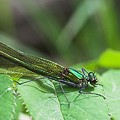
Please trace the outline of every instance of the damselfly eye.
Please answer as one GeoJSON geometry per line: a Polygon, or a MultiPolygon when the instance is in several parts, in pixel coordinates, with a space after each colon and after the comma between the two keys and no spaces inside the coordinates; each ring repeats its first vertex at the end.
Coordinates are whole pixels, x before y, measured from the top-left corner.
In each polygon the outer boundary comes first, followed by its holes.
{"type": "Polygon", "coordinates": [[[92,84],[96,84],[98,82],[97,79],[93,79],[90,83],[92,84]]]}
{"type": "Polygon", "coordinates": [[[89,72],[88,75],[89,80],[90,84],[95,85],[98,81],[94,73],[93,72],[89,72]]]}

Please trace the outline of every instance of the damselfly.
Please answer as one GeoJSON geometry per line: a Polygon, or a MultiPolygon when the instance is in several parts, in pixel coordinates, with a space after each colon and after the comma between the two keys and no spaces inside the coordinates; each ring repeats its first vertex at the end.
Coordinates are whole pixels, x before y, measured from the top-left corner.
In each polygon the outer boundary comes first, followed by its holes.
{"type": "MultiPolygon", "coordinates": [[[[94,87],[96,86],[98,81],[94,72],[89,72],[83,68],[79,71],[72,68],[66,68],[61,65],[58,64],[49,60],[42,58],[33,56],[19,51],[15,50],[8,46],[0,42],[0,56],[6,59],[23,67],[31,71],[48,78],[56,81],[60,83],[63,93],[64,91],[61,84],[62,83],[75,88],[78,88],[80,93],[85,93],[85,94],[87,93],[82,91],[90,84],[94,87]]],[[[88,92],[88,94],[93,94],[101,96],[104,98],[106,98],[102,95],[97,93],[88,92]]]]}

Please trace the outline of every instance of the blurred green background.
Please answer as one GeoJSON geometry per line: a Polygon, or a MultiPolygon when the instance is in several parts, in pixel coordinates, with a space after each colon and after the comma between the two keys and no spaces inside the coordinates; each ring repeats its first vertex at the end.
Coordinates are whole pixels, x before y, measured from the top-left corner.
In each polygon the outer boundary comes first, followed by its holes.
{"type": "Polygon", "coordinates": [[[52,60],[65,66],[73,66],[77,68],[84,67],[90,70],[94,70],[98,72],[98,73],[102,72],[107,69],[112,68],[120,68],[120,21],[119,23],[120,17],[120,1],[118,0],[0,0],[0,41],[5,43],[16,49],[35,55],[44,57],[48,59],[52,60]]]}
{"type": "Polygon", "coordinates": [[[110,48],[114,50],[120,50],[120,39],[119,41],[120,36],[119,31],[120,27],[119,22],[120,16],[119,9],[119,4],[120,4],[119,0],[66,0],[68,1],[62,0],[16,0],[0,0],[0,41],[1,41],[18,49],[19,47],[21,48],[22,51],[41,56],[55,61],[66,66],[70,66],[74,64],[81,63],[92,60],[96,60],[106,49],[110,48]],[[20,47],[20,44],[25,47],[20,47]]]}

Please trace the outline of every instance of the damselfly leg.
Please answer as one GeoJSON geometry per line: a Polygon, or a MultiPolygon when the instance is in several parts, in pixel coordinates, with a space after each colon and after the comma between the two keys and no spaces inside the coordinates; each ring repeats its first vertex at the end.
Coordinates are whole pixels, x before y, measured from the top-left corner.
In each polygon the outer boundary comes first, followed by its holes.
{"type": "Polygon", "coordinates": [[[59,82],[60,87],[64,95],[66,100],[67,100],[68,106],[69,107],[70,107],[70,103],[68,99],[62,86],[61,82],[59,82]]]}
{"type": "Polygon", "coordinates": [[[88,92],[82,91],[86,88],[81,88],[79,91],[79,93],[74,100],[74,101],[79,97],[80,97],[81,94],[90,94],[102,97],[103,99],[107,99],[106,98],[104,95],[97,93],[92,92],[88,92]]]}
{"type": "Polygon", "coordinates": [[[13,81],[15,82],[19,85],[20,85],[34,81],[36,81],[46,78],[44,77],[42,78],[33,78],[30,80],[28,80],[23,82],[13,81]]]}
{"type": "Polygon", "coordinates": [[[85,71],[88,75],[88,71],[86,69],[82,68],[82,72],[85,76],[85,71]]]}

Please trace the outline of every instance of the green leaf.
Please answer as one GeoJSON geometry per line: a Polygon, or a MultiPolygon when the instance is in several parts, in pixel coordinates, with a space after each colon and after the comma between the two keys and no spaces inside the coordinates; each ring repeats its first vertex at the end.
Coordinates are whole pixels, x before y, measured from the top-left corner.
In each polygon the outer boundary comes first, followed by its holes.
{"type": "Polygon", "coordinates": [[[15,113],[13,113],[14,120],[18,120],[18,117],[20,119],[21,112],[24,110],[22,109],[23,107],[22,103],[24,102],[20,99],[19,100],[19,96],[17,94],[15,95],[14,95],[16,99],[15,98],[16,105],[15,109],[15,113]]]}
{"type": "Polygon", "coordinates": [[[74,68],[78,69],[84,66],[84,68],[87,68],[89,70],[93,70],[93,71],[97,69],[101,70],[100,69],[100,67],[105,68],[120,68],[120,51],[112,50],[113,49],[108,49],[102,53],[98,59],[86,62],[80,63],[76,65],[74,65],[74,68]]]}
{"type": "Polygon", "coordinates": [[[9,76],[5,75],[0,75],[0,120],[12,120],[13,118],[14,106],[15,108],[14,101],[14,97],[12,88],[12,84],[13,84],[9,76]]]}
{"type": "Polygon", "coordinates": [[[120,68],[120,51],[117,51],[109,49],[105,51],[100,57],[98,62],[100,66],[110,68],[120,68]]]}
{"type": "Polygon", "coordinates": [[[108,105],[109,111],[110,116],[111,114],[112,119],[117,120],[119,120],[120,118],[120,70],[111,70],[103,74],[100,80],[103,85],[104,85],[104,90],[106,98],[107,97],[106,101],[108,105]]]}
{"type": "MultiPolygon", "coordinates": [[[[76,96],[78,96],[78,90],[75,91],[74,89],[68,88],[64,90],[69,91],[66,95],[68,99],[71,103],[69,109],[68,106],[66,104],[67,101],[66,100],[64,96],[64,95],[59,96],[59,100],[64,104],[61,104],[61,110],[63,114],[64,119],[67,120],[103,120],[101,119],[109,120],[108,113],[107,105],[106,105],[105,101],[102,97],[94,95],[86,94],[84,94],[80,95],[75,101],[76,96]]],[[[91,88],[87,88],[87,91],[92,92],[103,94],[102,87],[98,86],[100,87],[98,87],[94,89],[91,88]]]]}
{"type": "MultiPolygon", "coordinates": [[[[27,84],[21,85],[18,86],[18,91],[20,94],[25,103],[28,110],[29,110],[30,114],[34,119],[35,120],[49,120],[47,119],[52,120],[54,119],[59,120],[63,120],[63,117],[61,112],[60,107],[58,100],[58,99],[55,94],[55,90],[52,84],[48,81],[50,83],[46,85],[43,85],[47,83],[45,82],[40,81],[40,86],[38,85],[34,82],[34,83],[32,82],[27,84]],[[49,85],[50,84],[52,85],[49,85]]],[[[27,80],[21,79],[21,81],[25,81],[27,80]]]]}
{"type": "MultiPolygon", "coordinates": [[[[18,87],[18,91],[20,94],[26,105],[28,110],[30,111],[30,115],[36,120],[42,119],[43,120],[55,119],[60,120],[84,120],[88,119],[89,120],[101,120],[106,119],[104,120],[109,120],[108,112],[108,108],[107,107],[106,102],[102,97],[94,95],[87,94],[83,94],[75,100],[76,96],[78,96],[78,89],[70,88],[72,87],[63,86],[65,91],[66,91],[66,96],[68,99],[70,103],[70,107],[69,107],[64,95],[61,90],[58,83],[59,82],[55,83],[55,89],[54,87],[49,80],[46,80],[44,83],[45,79],[41,80],[43,81],[38,81],[41,83],[36,84],[32,82],[27,84],[27,83],[18,87]],[[49,82],[49,84],[47,83],[45,82],[49,82]]],[[[101,86],[99,86],[94,89],[90,87],[90,88],[86,90],[94,92],[98,93],[103,94],[103,90],[101,86]]]]}

